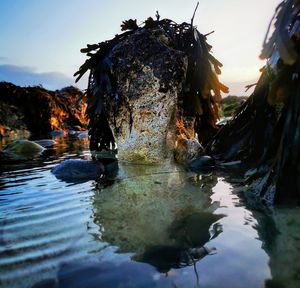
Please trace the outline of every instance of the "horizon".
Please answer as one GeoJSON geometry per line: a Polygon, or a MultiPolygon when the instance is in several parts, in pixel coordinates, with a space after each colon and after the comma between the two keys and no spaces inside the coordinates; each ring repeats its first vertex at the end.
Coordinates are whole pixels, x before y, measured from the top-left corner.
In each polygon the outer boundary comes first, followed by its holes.
{"type": "MultiPolygon", "coordinates": [[[[141,23],[149,16],[154,16],[157,9],[162,18],[169,18],[177,22],[189,22],[195,8],[197,1],[189,1],[183,5],[181,1],[166,1],[162,3],[156,0],[144,2],[133,0],[125,3],[118,0],[101,2],[93,0],[85,1],[78,0],[74,1],[67,0],[62,3],[58,0],[44,1],[29,0],[25,2],[20,0],[12,2],[5,1],[0,3],[0,32],[2,36],[2,44],[0,48],[0,81],[7,81],[22,86],[32,86],[41,85],[47,89],[56,90],[71,85],[86,90],[87,82],[86,78],[75,84],[75,79],[73,75],[87,58],[79,50],[89,44],[98,43],[113,38],[115,34],[121,33],[120,25],[122,21],[130,18],[137,19],[137,23],[141,23]],[[138,13],[133,13],[134,9],[138,13]]],[[[200,1],[194,20],[194,24],[202,34],[216,31],[208,37],[208,41],[213,47],[213,54],[223,65],[220,81],[231,88],[229,93],[222,96],[233,95],[242,96],[251,94],[254,89],[244,92],[244,86],[255,83],[260,75],[259,69],[266,63],[259,59],[262,43],[270,20],[280,0],[272,0],[262,3],[257,0],[246,3],[241,3],[237,0],[224,1],[216,0],[214,1],[200,1]]]]}

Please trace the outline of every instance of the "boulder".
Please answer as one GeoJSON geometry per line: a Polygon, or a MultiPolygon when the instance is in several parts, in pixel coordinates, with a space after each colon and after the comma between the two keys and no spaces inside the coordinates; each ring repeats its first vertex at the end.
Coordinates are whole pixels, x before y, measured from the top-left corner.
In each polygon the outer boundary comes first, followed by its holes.
{"type": "Polygon", "coordinates": [[[156,14],[156,20],[150,17],[144,22],[144,27],[139,27],[134,20],[130,19],[123,22],[121,26],[123,33],[110,40],[82,48],[81,53],[86,53],[89,58],[73,76],[78,76],[76,82],[90,69],[90,74],[87,92],[88,105],[87,112],[89,119],[90,150],[95,151],[109,150],[115,148],[117,144],[119,158],[126,161],[142,163],[161,163],[173,157],[176,140],[180,138],[195,138],[197,133],[200,143],[205,144],[208,140],[217,130],[215,123],[219,117],[218,104],[221,99],[221,91],[227,92],[228,88],[218,81],[218,75],[222,64],[210,54],[211,46],[206,43],[206,35],[201,34],[193,25],[186,23],[177,24],[169,19],[162,19],[156,14]]]}
{"type": "Polygon", "coordinates": [[[115,59],[115,66],[119,93],[126,96],[129,100],[131,116],[124,106],[122,112],[115,116],[111,113],[108,118],[111,127],[117,127],[112,131],[118,146],[118,155],[119,159],[134,162],[146,162],[151,163],[160,162],[166,158],[170,158],[175,145],[175,116],[177,112],[178,97],[181,92],[182,86],[186,76],[187,64],[187,57],[183,52],[175,50],[161,42],[160,37],[167,36],[161,31],[157,31],[156,38],[143,32],[134,34],[125,41],[119,43],[112,51],[112,58],[115,59]],[[135,49],[138,43],[141,45],[151,47],[148,51],[141,49],[135,49]]]}

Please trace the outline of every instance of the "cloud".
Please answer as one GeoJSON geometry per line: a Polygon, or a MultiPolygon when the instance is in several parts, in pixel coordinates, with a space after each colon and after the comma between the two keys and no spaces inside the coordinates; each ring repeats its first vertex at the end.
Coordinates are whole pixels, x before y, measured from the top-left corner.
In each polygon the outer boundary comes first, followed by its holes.
{"type": "Polygon", "coordinates": [[[11,82],[17,85],[24,86],[28,86],[41,85],[46,88],[52,90],[60,89],[67,86],[74,85],[75,83],[73,78],[69,77],[62,73],[58,72],[36,73],[33,68],[14,65],[2,64],[0,67],[0,81],[4,81],[11,82]]]}
{"type": "MultiPolygon", "coordinates": [[[[17,85],[24,86],[28,86],[41,85],[47,89],[53,90],[60,89],[67,86],[75,85],[81,89],[86,89],[87,85],[87,75],[84,76],[79,82],[75,84],[75,80],[71,77],[69,77],[62,73],[58,72],[39,73],[35,72],[33,68],[14,65],[4,64],[0,65],[0,81],[6,81],[11,82],[17,85]]],[[[239,96],[250,95],[253,91],[254,87],[247,92],[245,92],[245,86],[257,82],[257,79],[253,79],[252,81],[243,81],[237,82],[223,81],[230,89],[229,94],[224,94],[223,97],[225,97],[228,95],[235,95],[239,96]]]]}

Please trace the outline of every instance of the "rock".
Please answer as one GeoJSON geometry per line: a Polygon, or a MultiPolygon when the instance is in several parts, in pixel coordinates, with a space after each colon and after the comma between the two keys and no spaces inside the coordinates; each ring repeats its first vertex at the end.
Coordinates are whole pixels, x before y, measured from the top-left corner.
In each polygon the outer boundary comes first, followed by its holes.
{"type": "Polygon", "coordinates": [[[42,139],[40,140],[36,140],[32,141],[40,145],[45,148],[50,147],[56,144],[57,144],[57,142],[51,139],[42,139]]]}
{"type": "Polygon", "coordinates": [[[159,35],[165,35],[163,31],[158,30],[156,37],[143,32],[134,34],[125,41],[121,42],[113,48],[111,57],[114,61],[115,73],[118,85],[117,89],[118,93],[129,99],[129,104],[132,116],[132,123],[130,131],[130,116],[126,107],[122,107],[120,112],[115,116],[110,114],[109,121],[111,127],[117,127],[113,130],[113,134],[118,146],[118,155],[119,159],[135,162],[157,163],[171,157],[175,142],[175,117],[177,110],[178,98],[182,88],[182,84],[185,79],[187,64],[187,57],[183,52],[175,50],[160,42],[159,35]],[[136,50],[138,42],[140,46],[145,46],[146,51],[140,47],[136,50]]]}
{"type": "Polygon", "coordinates": [[[101,162],[89,160],[70,159],[70,160],[63,161],[63,162],[54,167],[51,171],[58,179],[69,181],[72,180],[77,180],[79,181],[84,180],[88,181],[89,180],[94,180],[103,173],[104,173],[104,166],[101,162]]]}
{"type": "Polygon", "coordinates": [[[44,151],[44,147],[32,141],[26,140],[17,140],[7,144],[3,151],[6,154],[10,156],[8,157],[15,158],[29,158],[33,156],[41,153],[44,151]]]}
{"type": "Polygon", "coordinates": [[[196,172],[206,172],[211,170],[214,169],[215,165],[215,160],[211,157],[206,155],[204,156],[203,156],[190,162],[188,165],[191,171],[196,172]]]}
{"type": "Polygon", "coordinates": [[[200,157],[204,152],[204,150],[202,146],[198,141],[196,138],[190,139],[182,138],[177,141],[174,153],[174,157],[176,161],[177,162],[181,164],[186,164],[200,157]]]}
{"type": "MultiPolygon", "coordinates": [[[[33,137],[40,138],[44,137],[54,130],[61,130],[69,127],[84,126],[87,121],[85,115],[86,105],[83,92],[73,86],[62,88],[64,89],[53,91],[47,90],[39,86],[31,87],[22,87],[6,82],[0,82],[0,123],[11,128],[13,130],[28,130],[33,137]]],[[[1,135],[1,127],[0,132],[1,135]]]]}
{"type": "Polygon", "coordinates": [[[113,149],[117,143],[119,158],[123,160],[141,163],[161,163],[165,160],[173,158],[173,153],[177,137],[191,139],[197,134],[200,142],[206,144],[218,129],[215,124],[219,116],[219,103],[221,99],[221,91],[227,94],[228,88],[218,81],[218,75],[222,64],[209,53],[211,47],[206,42],[206,36],[202,34],[192,25],[186,23],[178,24],[169,19],[153,21],[151,17],[145,21],[145,27],[129,27],[133,20],[124,21],[121,26],[125,32],[112,39],[93,45],[89,45],[81,50],[89,57],[87,64],[82,65],[76,73],[77,81],[89,70],[91,71],[87,92],[88,104],[87,113],[89,117],[90,141],[90,150],[97,151],[113,149]],[[180,128],[191,128],[192,135],[181,134],[180,128]]]}
{"type": "Polygon", "coordinates": [[[65,137],[66,135],[66,133],[64,131],[60,130],[53,130],[55,131],[51,131],[50,134],[52,137],[65,137]]]}
{"type": "Polygon", "coordinates": [[[76,136],[80,139],[88,139],[89,137],[88,131],[82,131],[84,132],[80,131],[82,132],[80,133],[76,136]]]}
{"type": "Polygon", "coordinates": [[[73,137],[78,137],[79,135],[80,133],[81,135],[82,131],[73,130],[69,130],[68,132],[68,136],[73,137]]]}
{"type": "Polygon", "coordinates": [[[232,121],[232,117],[224,117],[220,119],[221,120],[217,122],[216,125],[220,127],[226,125],[231,119],[232,121]]]}

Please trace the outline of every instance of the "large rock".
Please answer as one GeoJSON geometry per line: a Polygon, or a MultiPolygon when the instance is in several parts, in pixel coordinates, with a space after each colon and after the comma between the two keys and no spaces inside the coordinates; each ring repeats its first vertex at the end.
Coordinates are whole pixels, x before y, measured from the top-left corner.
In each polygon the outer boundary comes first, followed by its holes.
{"type": "Polygon", "coordinates": [[[115,138],[118,146],[118,157],[129,161],[138,162],[159,162],[171,155],[175,145],[175,119],[177,112],[178,97],[181,91],[183,83],[185,79],[187,66],[187,58],[183,52],[173,49],[168,46],[168,38],[163,31],[159,30],[154,33],[137,32],[118,44],[113,50],[111,56],[114,62],[115,72],[117,76],[118,92],[130,100],[128,104],[131,108],[131,116],[125,104],[122,112],[115,116],[111,115],[109,121],[112,127],[116,126],[113,132],[115,138]],[[130,124],[132,118],[131,131],[130,124]]]}
{"type": "Polygon", "coordinates": [[[194,26],[185,22],[178,24],[169,19],[162,19],[156,14],[156,21],[150,17],[144,22],[144,27],[137,26],[136,20],[131,19],[124,21],[121,26],[124,33],[117,35],[112,39],[97,44],[89,45],[80,52],[86,53],[89,58],[73,76],[78,76],[76,82],[90,69],[90,74],[87,92],[88,105],[87,112],[90,119],[89,125],[90,147],[92,151],[110,150],[117,144],[120,159],[138,163],[145,162],[151,163],[162,162],[173,155],[177,137],[195,138],[197,133],[200,143],[205,145],[217,129],[215,124],[219,116],[218,107],[221,97],[221,91],[227,92],[228,88],[218,81],[218,75],[222,64],[210,54],[211,47],[206,41],[206,35],[201,34],[194,26]],[[190,129],[192,133],[180,133],[186,128],[190,129]]]}

